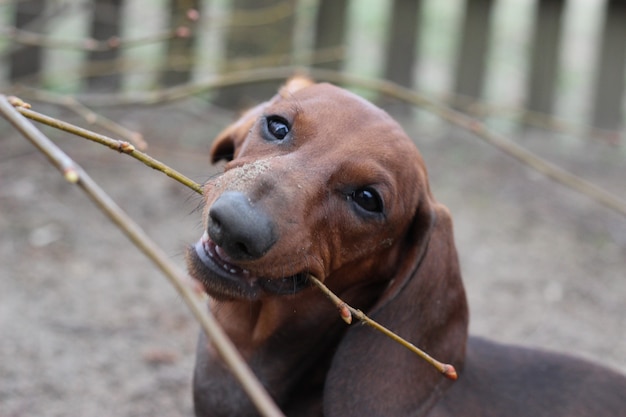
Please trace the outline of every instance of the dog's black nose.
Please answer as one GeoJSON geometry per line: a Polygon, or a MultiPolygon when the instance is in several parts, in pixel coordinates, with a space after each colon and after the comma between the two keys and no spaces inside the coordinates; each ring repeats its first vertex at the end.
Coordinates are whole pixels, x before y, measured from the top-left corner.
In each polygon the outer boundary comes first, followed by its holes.
{"type": "Polygon", "coordinates": [[[261,210],[254,207],[246,195],[240,192],[229,191],[224,193],[214,202],[209,211],[208,228],[209,237],[231,257],[236,260],[250,260],[259,258],[265,254],[276,241],[275,226],[270,217],[261,210]]]}

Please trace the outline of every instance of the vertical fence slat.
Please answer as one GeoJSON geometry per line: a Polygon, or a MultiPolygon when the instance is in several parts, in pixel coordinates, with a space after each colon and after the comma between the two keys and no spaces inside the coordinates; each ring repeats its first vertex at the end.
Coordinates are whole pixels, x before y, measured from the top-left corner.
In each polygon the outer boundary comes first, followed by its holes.
{"type": "MultiPolygon", "coordinates": [[[[87,70],[88,75],[86,78],[87,88],[92,91],[113,90],[119,90],[121,83],[121,73],[115,71],[115,61],[120,55],[119,49],[115,48],[102,51],[92,51],[88,53],[87,70]]],[[[121,18],[121,13],[123,0],[95,0],[93,4],[93,9],[90,32],[92,38],[101,41],[106,41],[112,38],[120,36],[121,18]]]]}
{"type": "Polygon", "coordinates": [[[531,111],[549,114],[553,114],[559,59],[560,43],[563,11],[565,0],[540,0],[537,4],[531,56],[531,65],[528,83],[526,107],[531,111]]]}
{"type": "MultiPolygon", "coordinates": [[[[286,64],[291,61],[290,57],[293,41],[293,28],[295,13],[295,3],[278,0],[232,0],[231,23],[225,30],[225,60],[221,67],[221,72],[226,72],[257,67],[267,67],[286,64]]],[[[218,92],[214,102],[220,106],[240,109],[260,100],[264,100],[275,94],[279,82],[262,82],[254,85],[236,86],[221,88],[218,92]]]]}
{"type": "Polygon", "coordinates": [[[598,66],[596,70],[596,79],[592,123],[594,127],[611,130],[619,130],[622,126],[623,110],[624,82],[626,67],[626,2],[622,0],[609,0],[606,6],[603,32],[600,41],[600,53],[598,59],[598,66]]]}
{"type": "Polygon", "coordinates": [[[388,43],[385,70],[385,78],[407,87],[413,87],[413,77],[416,54],[417,36],[419,32],[419,20],[418,18],[421,6],[421,0],[394,0],[391,21],[389,28],[388,43]]]}
{"type": "Polygon", "coordinates": [[[458,96],[478,99],[482,96],[489,42],[491,35],[491,18],[493,7],[493,0],[466,0],[464,19],[461,34],[455,78],[454,93],[458,96]]]}
{"type": "MultiPolygon", "coordinates": [[[[168,40],[166,52],[164,57],[165,61],[163,67],[164,69],[161,75],[161,83],[165,86],[172,86],[185,83],[191,80],[193,72],[194,60],[194,48],[196,41],[196,31],[191,30],[188,36],[182,37],[173,37],[168,40]]],[[[170,0],[169,5],[169,27],[173,29],[188,27],[190,26],[190,21],[187,17],[187,13],[192,9],[200,12],[200,0],[170,0]]]]}
{"type": "MultiPolygon", "coordinates": [[[[319,51],[328,50],[332,48],[341,48],[345,43],[346,28],[347,8],[348,4],[347,0],[320,0],[318,7],[314,47],[314,51],[319,51]]],[[[326,60],[323,62],[315,63],[314,66],[322,68],[337,70],[341,69],[344,61],[341,56],[337,59],[326,60]]]]}
{"type": "MultiPolygon", "coordinates": [[[[42,50],[40,46],[18,46],[10,55],[10,60],[9,77],[12,82],[19,81],[20,77],[32,76],[35,78],[34,82],[37,83],[42,67],[42,50]]],[[[40,0],[23,0],[16,2],[14,20],[15,27],[19,29],[31,29],[29,25],[43,15],[46,1],[40,0]]]]}

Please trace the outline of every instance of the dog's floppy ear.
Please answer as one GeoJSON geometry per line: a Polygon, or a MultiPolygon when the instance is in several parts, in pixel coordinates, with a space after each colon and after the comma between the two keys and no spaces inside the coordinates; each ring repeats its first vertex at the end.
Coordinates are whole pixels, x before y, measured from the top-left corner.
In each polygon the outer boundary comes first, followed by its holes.
{"type": "MultiPolygon", "coordinates": [[[[404,259],[395,278],[368,315],[439,360],[454,365],[458,372],[463,364],[467,334],[468,314],[466,300],[453,239],[452,222],[447,209],[429,197],[418,209],[406,238],[404,259]]],[[[451,382],[418,356],[367,326],[352,326],[342,340],[335,355],[327,378],[324,396],[324,415],[328,417],[367,416],[421,416],[433,406],[451,382]]]]}
{"type": "Polygon", "coordinates": [[[211,163],[215,163],[221,160],[231,161],[237,157],[237,153],[255,122],[262,114],[267,103],[261,103],[245,112],[239,119],[220,132],[215,139],[210,150],[211,163]]]}
{"type": "Polygon", "coordinates": [[[288,80],[286,84],[280,88],[278,95],[271,100],[260,104],[246,111],[237,121],[230,125],[220,132],[214,141],[211,148],[210,153],[212,164],[221,160],[231,161],[236,158],[237,154],[256,120],[263,114],[265,107],[273,101],[280,97],[285,98],[304,88],[305,88],[315,83],[311,79],[301,76],[294,76],[288,80]]]}

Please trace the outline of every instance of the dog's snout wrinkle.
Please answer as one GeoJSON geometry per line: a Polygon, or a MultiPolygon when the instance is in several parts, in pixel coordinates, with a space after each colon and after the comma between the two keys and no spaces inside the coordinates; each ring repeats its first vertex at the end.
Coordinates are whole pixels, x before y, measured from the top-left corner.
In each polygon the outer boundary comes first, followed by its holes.
{"type": "Polygon", "coordinates": [[[276,228],[271,218],[261,210],[253,205],[244,193],[235,191],[229,191],[220,196],[210,208],[208,222],[207,231],[211,239],[232,258],[236,260],[251,260],[261,258],[273,245],[277,241],[276,228]]]}
{"type": "Polygon", "coordinates": [[[231,190],[237,190],[243,192],[252,186],[254,186],[271,170],[271,161],[273,157],[245,163],[239,165],[235,160],[232,164],[232,167],[214,181],[212,185],[218,189],[225,188],[231,190]]]}

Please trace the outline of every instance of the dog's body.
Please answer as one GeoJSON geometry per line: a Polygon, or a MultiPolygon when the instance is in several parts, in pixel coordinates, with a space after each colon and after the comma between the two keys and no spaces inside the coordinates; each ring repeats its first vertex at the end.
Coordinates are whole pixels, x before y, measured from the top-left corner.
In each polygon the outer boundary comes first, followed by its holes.
{"type": "MultiPolygon", "coordinates": [[[[375,106],[340,88],[297,78],[290,81],[273,99],[250,110],[217,137],[211,152],[213,160],[226,159],[225,173],[205,185],[205,235],[188,253],[189,270],[212,297],[211,309],[239,350],[287,416],[532,416],[626,416],[626,378],[606,369],[564,356],[500,345],[467,336],[468,311],[452,233],[452,224],[448,211],[431,196],[425,167],[418,151],[397,123],[375,106]],[[308,273],[318,277],[347,303],[366,312],[373,318],[441,360],[454,364],[460,375],[457,382],[449,381],[414,354],[367,327],[353,325],[348,328],[322,293],[308,284],[308,273]]],[[[194,402],[197,416],[254,416],[256,410],[202,335],[199,342],[194,382],[194,402]]]]}

